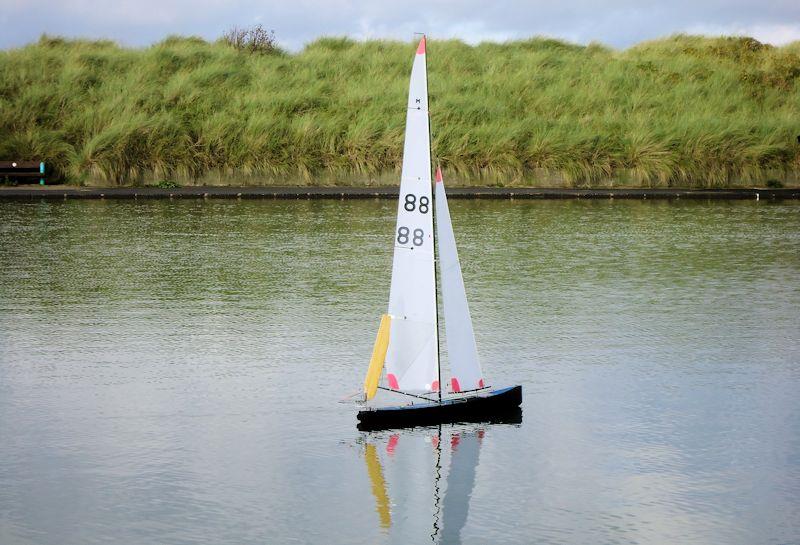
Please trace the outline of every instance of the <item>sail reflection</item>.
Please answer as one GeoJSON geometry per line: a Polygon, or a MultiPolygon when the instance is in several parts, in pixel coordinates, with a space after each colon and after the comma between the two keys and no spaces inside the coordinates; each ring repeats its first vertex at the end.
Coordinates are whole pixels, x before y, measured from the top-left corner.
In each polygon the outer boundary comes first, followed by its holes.
{"type": "Polygon", "coordinates": [[[389,504],[389,499],[384,478],[381,464],[374,444],[370,443],[366,443],[365,448],[365,459],[374,497],[376,501],[376,509],[379,515],[381,528],[389,528],[391,525],[391,516],[389,504]]]}
{"type": "Polygon", "coordinates": [[[389,534],[390,541],[422,541],[411,537],[412,528],[402,527],[410,524],[419,525],[420,517],[431,516],[429,537],[434,543],[449,544],[461,544],[461,533],[468,520],[470,501],[475,485],[481,447],[485,434],[483,426],[457,426],[430,430],[426,433],[414,432],[397,433],[390,435],[363,433],[364,454],[380,527],[389,534]]]}
{"type": "Polygon", "coordinates": [[[447,478],[447,486],[443,504],[441,544],[461,543],[460,534],[468,519],[469,502],[474,488],[481,443],[484,435],[484,429],[478,429],[471,432],[457,433],[453,434],[450,441],[450,466],[447,478]]]}

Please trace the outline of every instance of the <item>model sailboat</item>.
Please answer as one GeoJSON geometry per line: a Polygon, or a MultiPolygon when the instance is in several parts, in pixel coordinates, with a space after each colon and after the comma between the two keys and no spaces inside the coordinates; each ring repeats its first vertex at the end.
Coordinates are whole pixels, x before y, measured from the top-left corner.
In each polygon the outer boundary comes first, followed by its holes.
{"type": "Polygon", "coordinates": [[[435,196],[432,190],[426,62],[426,41],[423,36],[418,47],[412,69],[409,91],[405,140],[396,228],[394,234],[394,255],[388,313],[382,317],[364,385],[365,402],[371,400],[379,388],[407,395],[424,402],[392,407],[366,408],[357,414],[362,430],[464,421],[489,421],[518,412],[521,401],[521,385],[495,390],[486,386],[479,360],[441,172],[437,168],[435,196]],[[439,352],[437,279],[435,266],[436,240],[434,233],[434,216],[438,238],[439,259],[447,344],[452,375],[447,383],[453,396],[443,398],[439,352]],[[386,386],[380,386],[384,366],[386,386]]]}

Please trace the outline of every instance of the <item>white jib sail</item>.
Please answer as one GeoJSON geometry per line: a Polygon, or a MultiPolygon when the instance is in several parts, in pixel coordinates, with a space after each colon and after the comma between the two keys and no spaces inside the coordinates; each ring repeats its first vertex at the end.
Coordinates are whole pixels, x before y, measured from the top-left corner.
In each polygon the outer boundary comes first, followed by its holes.
{"type": "Polygon", "coordinates": [[[441,171],[437,168],[436,179],[436,217],[445,327],[448,356],[452,374],[450,386],[454,392],[484,388],[483,376],[478,357],[475,339],[452,226],[441,171]]]}
{"type": "Polygon", "coordinates": [[[390,340],[385,361],[388,386],[393,389],[414,392],[438,391],[438,350],[434,264],[433,202],[432,196],[425,42],[424,37],[419,44],[413,65],[410,82],[405,139],[396,229],[393,235],[395,245],[389,306],[388,311],[391,317],[390,340]]]}

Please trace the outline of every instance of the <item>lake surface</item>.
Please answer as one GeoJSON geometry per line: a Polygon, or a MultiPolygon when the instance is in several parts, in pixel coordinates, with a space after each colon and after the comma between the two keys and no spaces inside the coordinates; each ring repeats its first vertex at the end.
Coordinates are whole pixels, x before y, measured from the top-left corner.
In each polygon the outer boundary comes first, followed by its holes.
{"type": "Polygon", "coordinates": [[[379,320],[387,305],[395,208],[394,201],[243,201],[211,200],[0,202],[0,540],[1,544],[378,543],[565,543],[787,544],[800,542],[800,202],[501,201],[451,201],[451,207],[484,373],[493,385],[523,384],[523,423],[516,425],[466,425],[369,434],[357,432],[354,407],[337,401],[360,388],[379,320]]]}

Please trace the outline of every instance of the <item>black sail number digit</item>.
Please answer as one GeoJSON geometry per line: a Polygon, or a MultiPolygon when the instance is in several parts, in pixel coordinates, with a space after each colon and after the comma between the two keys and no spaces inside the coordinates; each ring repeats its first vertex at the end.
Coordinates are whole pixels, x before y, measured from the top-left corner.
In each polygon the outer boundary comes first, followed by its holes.
{"type": "Polygon", "coordinates": [[[400,244],[407,244],[409,239],[409,227],[402,226],[398,228],[397,242],[400,244]]]}

